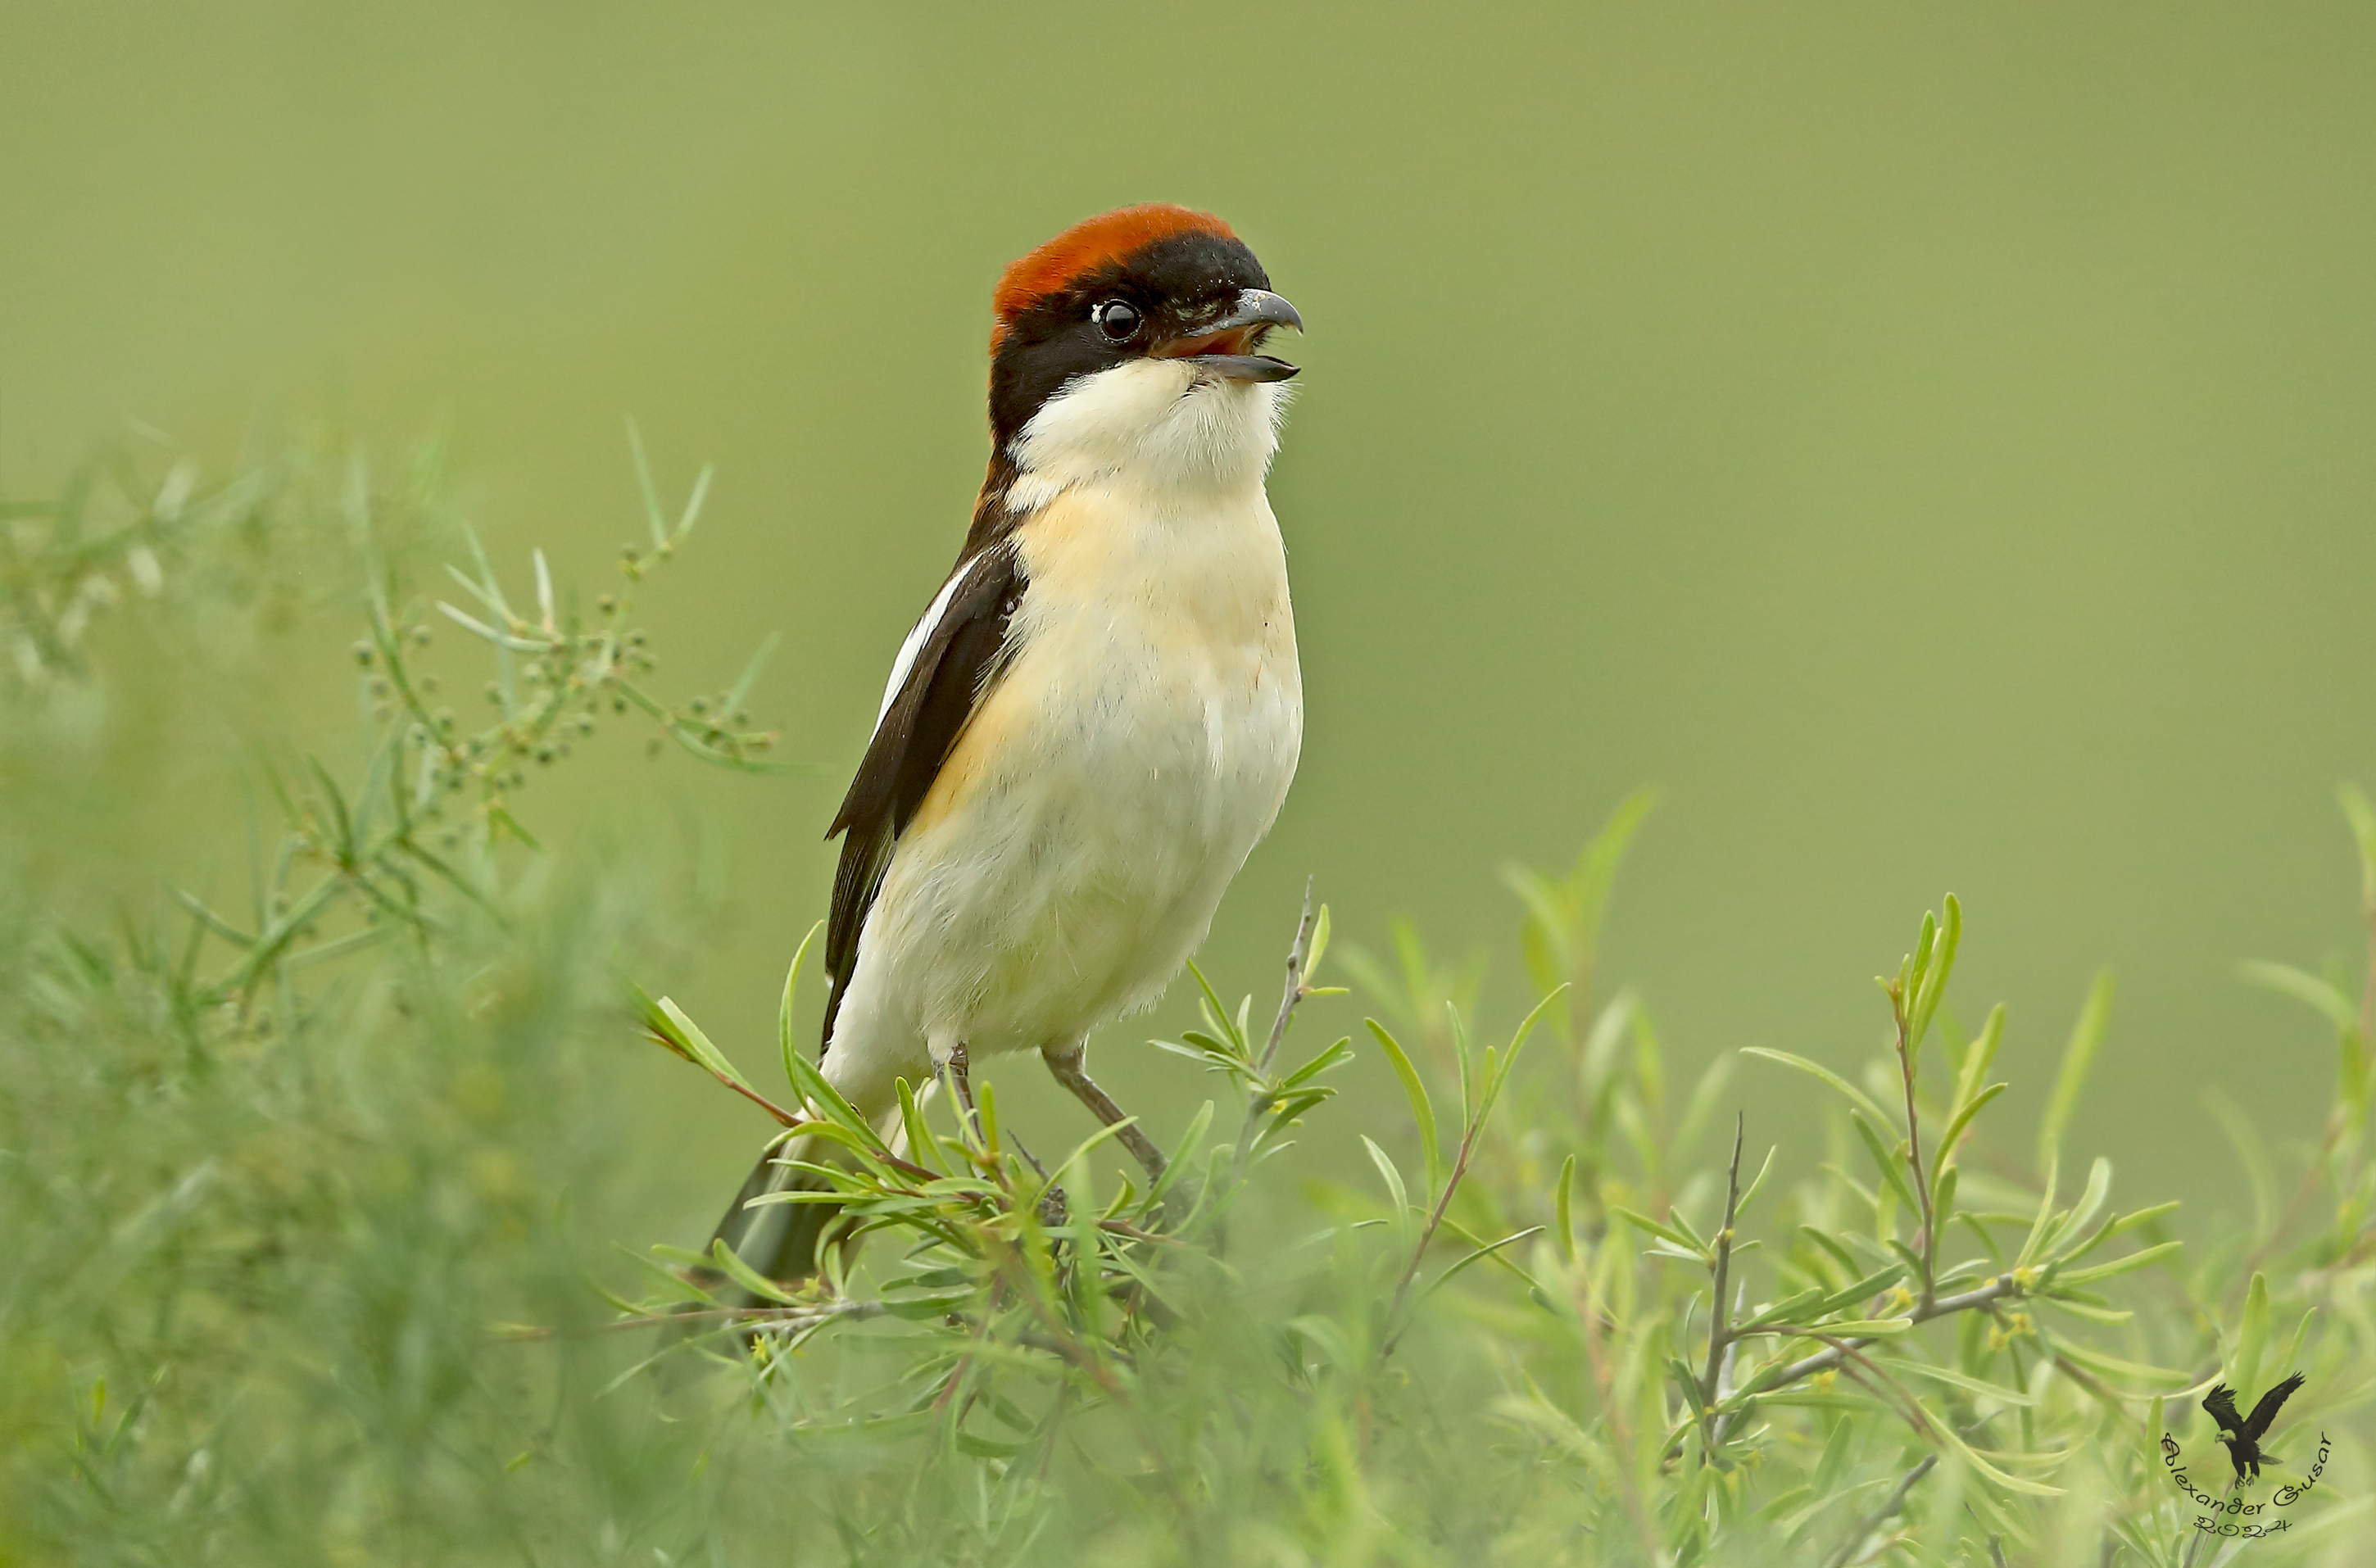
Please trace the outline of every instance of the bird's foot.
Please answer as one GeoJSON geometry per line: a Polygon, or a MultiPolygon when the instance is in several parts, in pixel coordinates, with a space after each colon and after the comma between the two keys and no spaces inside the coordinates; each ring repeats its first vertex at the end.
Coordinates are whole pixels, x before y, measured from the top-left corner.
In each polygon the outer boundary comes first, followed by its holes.
{"type": "Polygon", "coordinates": [[[956,1113],[961,1136],[968,1146],[980,1147],[981,1141],[979,1115],[969,1080],[969,1057],[967,1046],[961,1042],[952,1047],[942,1065],[942,1073],[948,1085],[956,1113]]]}

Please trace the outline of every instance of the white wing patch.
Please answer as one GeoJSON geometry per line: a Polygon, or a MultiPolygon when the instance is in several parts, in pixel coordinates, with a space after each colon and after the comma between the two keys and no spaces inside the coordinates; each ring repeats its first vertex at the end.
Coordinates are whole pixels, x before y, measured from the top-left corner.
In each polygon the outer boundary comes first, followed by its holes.
{"type": "Polygon", "coordinates": [[[878,711],[877,730],[909,674],[921,649],[944,615],[955,594],[980,560],[979,555],[960,571],[954,572],[904,641],[892,668],[878,711]]]}

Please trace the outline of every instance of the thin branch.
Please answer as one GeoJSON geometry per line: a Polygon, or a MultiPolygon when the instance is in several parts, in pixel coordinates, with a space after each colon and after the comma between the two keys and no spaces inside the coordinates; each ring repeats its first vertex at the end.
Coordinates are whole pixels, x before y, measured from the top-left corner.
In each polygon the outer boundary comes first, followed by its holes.
{"type": "Polygon", "coordinates": [[[1483,1123],[1478,1120],[1465,1129],[1451,1170],[1447,1172],[1443,1186],[1412,1249],[1410,1258],[1398,1280],[1384,1320],[1389,1328],[1380,1346],[1377,1358],[1382,1363],[1397,1346],[1402,1330],[1393,1327],[1435,1234],[1443,1225],[1449,1206],[1470,1164],[1483,1123]]]}
{"type": "Polygon", "coordinates": [[[1294,1008],[1308,994],[1303,982],[1303,969],[1315,921],[1313,899],[1313,879],[1308,876],[1299,924],[1286,961],[1286,979],[1281,1000],[1263,1051],[1256,1064],[1258,1072],[1266,1076],[1285,1038],[1294,1008]]]}
{"type": "Polygon", "coordinates": [[[1920,1403],[1919,1396],[1862,1353],[1863,1342],[1855,1344],[1818,1333],[1817,1336],[1844,1353],[1843,1371],[1881,1398],[1883,1389],[1903,1402],[1904,1408],[1897,1411],[1922,1438],[1934,1442],[1939,1441],[1937,1430],[1920,1403]]]}
{"type": "MultiPolygon", "coordinates": [[[[1717,1235],[1707,1354],[1701,1380],[1701,1402],[1704,1409],[1712,1409],[1717,1398],[1717,1383],[1724,1362],[1724,1355],[1730,1343],[1728,1292],[1734,1229],[1737,1220],[1740,1195],[1740,1169],[1745,1133],[1745,1114],[1737,1111],[1735,1138],[1729,1169],[1728,1194],[1722,1224],[1717,1235]]],[[[1712,1431],[1712,1424],[1704,1420],[1704,1427],[1712,1431]]]]}
{"type": "MultiPolygon", "coordinates": [[[[1776,1372],[1762,1372],[1751,1377],[1746,1392],[1763,1395],[1840,1365],[1849,1353],[1872,1343],[1872,1337],[1835,1340],[1827,1348],[1788,1364],[1776,1372]]],[[[1907,1314],[1916,1323],[1990,1305],[2024,1294],[2010,1270],[1980,1287],[1958,1295],[1917,1302],[1907,1314]]],[[[1747,1406],[1732,1410],[1717,1434],[1719,1442],[1730,1437],[1748,1418],[1747,1406]]]]}
{"type": "Polygon", "coordinates": [[[1310,944],[1316,921],[1313,900],[1313,880],[1308,876],[1300,920],[1286,960],[1286,980],[1279,1005],[1265,1046],[1253,1063],[1253,1081],[1249,1088],[1246,1115],[1232,1164],[1241,1179],[1246,1170],[1260,1119],[1274,1102],[1268,1085],[1268,1075],[1287,1032],[1294,1010],[1310,992],[1302,981],[1310,944]]]}
{"type": "Polygon", "coordinates": [[[1936,1454],[1925,1456],[1902,1478],[1878,1509],[1859,1523],[1838,1552],[1831,1560],[1829,1568],[1846,1568],[1870,1537],[1901,1509],[1908,1493],[1937,1464],[1936,1454]]]}
{"type": "Polygon", "coordinates": [[[2094,1396],[2116,1416],[2125,1417],[2129,1398],[2072,1360],[2059,1349],[2052,1353],[2052,1361],[2057,1368],[2094,1396]]]}
{"type": "MultiPolygon", "coordinates": [[[[2010,1270],[1986,1285],[1961,1294],[1916,1304],[1907,1314],[1916,1324],[1961,1311],[1987,1306],[1998,1301],[2022,1294],[2010,1270]]],[[[1758,1379],[1758,1392],[1764,1393],[1838,1365],[1844,1358],[1842,1350],[1836,1348],[1809,1356],[1787,1368],[1772,1379],[1758,1379]]],[[[1842,1341],[1843,1345],[1858,1348],[1873,1342],[1869,1338],[1842,1341]]]]}

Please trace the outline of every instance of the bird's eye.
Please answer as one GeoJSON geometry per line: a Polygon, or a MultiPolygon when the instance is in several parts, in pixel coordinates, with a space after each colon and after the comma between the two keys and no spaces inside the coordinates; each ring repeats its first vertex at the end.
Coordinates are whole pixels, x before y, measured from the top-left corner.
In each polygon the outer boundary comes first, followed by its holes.
{"type": "Polygon", "coordinates": [[[1109,339],[1118,342],[1127,339],[1137,330],[1141,321],[1140,311],[1123,300],[1110,300],[1096,307],[1092,314],[1092,320],[1109,339]]]}

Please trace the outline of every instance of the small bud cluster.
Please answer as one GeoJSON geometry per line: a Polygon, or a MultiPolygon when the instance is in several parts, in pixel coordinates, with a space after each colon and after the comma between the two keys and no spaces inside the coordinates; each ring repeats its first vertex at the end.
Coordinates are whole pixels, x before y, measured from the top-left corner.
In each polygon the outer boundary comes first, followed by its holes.
{"type": "MultiPolygon", "coordinates": [[[[374,608],[374,637],[355,647],[375,718],[405,726],[406,776],[414,780],[411,806],[429,821],[442,821],[457,798],[468,798],[480,828],[491,835],[520,831],[509,805],[530,774],[571,756],[576,744],[595,735],[602,720],[640,713],[651,720],[647,749],[655,753],[669,740],[707,761],[745,768],[758,766],[777,737],[754,728],[742,701],[751,672],[731,689],[671,705],[655,696],[642,682],[659,669],[646,632],[624,624],[633,603],[631,594],[603,594],[588,620],[558,605],[539,552],[537,614],[516,612],[489,572],[466,584],[480,602],[472,611],[440,603],[444,615],[496,647],[497,676],[482,685],[483,699],[496,713],[491,723],[465,731],[449,707],[429,707],[438,677],[414,667],[411,655],[434,642],[425,621],[402,625],[384,609],[374,608]]],[[[621,572],[635,584],[673,553],[673,541],[647,555],[624,550],[621,572]]],[[[446,825],[439,841],[457,843],[462,829],[446,825]]]]}

